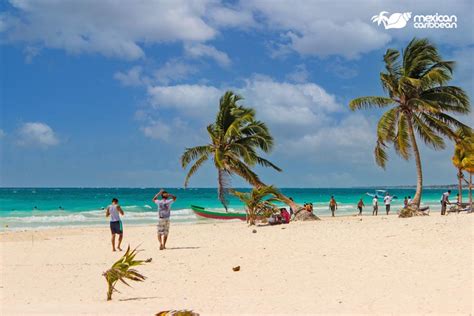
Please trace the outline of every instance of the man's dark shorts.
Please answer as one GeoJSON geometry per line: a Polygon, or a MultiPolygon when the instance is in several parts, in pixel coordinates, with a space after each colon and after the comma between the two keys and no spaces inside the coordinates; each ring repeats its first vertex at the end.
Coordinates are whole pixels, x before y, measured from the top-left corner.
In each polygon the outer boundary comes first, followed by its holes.
{"type": "Polygon", "coordinates": [[[116,221],[114,222],[110,222],[110,227],[112,235],[113,234],[122,234],[123,232],[122,224],[121,221],[116,221]]]}

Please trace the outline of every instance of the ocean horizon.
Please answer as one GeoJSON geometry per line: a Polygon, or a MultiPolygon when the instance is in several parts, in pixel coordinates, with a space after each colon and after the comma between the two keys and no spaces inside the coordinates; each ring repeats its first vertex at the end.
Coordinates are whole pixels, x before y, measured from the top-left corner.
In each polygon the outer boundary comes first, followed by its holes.
{"type": "MultiPolygon", "coordinates": [[[[108,221],[105,217],[105,209],[110,203],[112,198],[118,198],[125,213],[123,220],[124,225],[140,225],[157,223],[156,207],[152,200],[159,188],[57,188],[0,188],[0,231],[11,230],[34,229],[74,226],[99,226],[106,225],[108,221]]],[[[364,214],[371,214],[371,198],[367,193],[374,194],[376,189],[387,190],[391,195],[398,196],[392,203],[392,214],[402,207],[404,196],[414,196],[415,187],[407,186],[382,186],[378,187],[322,188],[281,188],[282,193],[293,198],[298,204],[313,203],[315,215],[326,216],[330,215],[328,204],[331,195],[334,195],[338,203],[338,209],[335,215],[352,215],[357,213],[356,205],[361,197],[366,205],[364,214]]],[[[191,205],[197,205],[213,211],[225,211],[217,198],[217,188],[167,188],[168,191],[176,195],[178,199],[173,205],[171,221],[177,223],[201,223],[213,221],[196,216],[191,209],[191,205]]],[[[439,202],[441,194],[454,185],[437,185],[425,187],[423,197],[422,204],[427,205],[434,211],[439,211],[439,202]]],[[[244,205],[233,196],[229,196],[229,211],[244,211],[244,205]]],[[[385,210],[381,206],[379,214],[384,214],[385,210]]],[[[236,188],[237,190],[246,191],[250,188],[236,188]]],[[[457,191],[453,190],[452,201],[457,191]]]]}

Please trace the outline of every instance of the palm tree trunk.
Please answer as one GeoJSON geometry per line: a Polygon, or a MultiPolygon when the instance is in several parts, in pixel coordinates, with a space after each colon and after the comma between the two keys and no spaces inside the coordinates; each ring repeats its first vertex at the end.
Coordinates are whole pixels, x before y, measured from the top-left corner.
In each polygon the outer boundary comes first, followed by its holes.
{"type": "Polygon", "coordinates": [[[463,176],[462,169],[460,168],[458,168],[458,188],[459,198],[459,202],[462,203],[462,191],[463,187],[462,182],[463,176]]]}
{"type": "Polygon", "coordinates": [[[470,209],[472,212],[472,202],[473,204],[472,197],[472,189],[473,185],[472,178],[472,173],[470,173],[469,188],[469,199],[470,209]]]}
{"type": "Polygon", "coordinates": [[[218,198],[221,202],[227,213],[228,206],[228,202],[226,197],[227,183],[226,178],[225,171],[218,169],[218,198]]]}
{"type": "Polygon", "coordinates": [[[412,118],[411,114],[407,115],[408,130],[412,145],[413,151],[415,158],[417,174],[417,185],[415,195],[412,204],[419,208],[421,200],[422,192],[423,181],[422,170],[422,166],[420,154],[417,144],[413,126],[412,118]]]}

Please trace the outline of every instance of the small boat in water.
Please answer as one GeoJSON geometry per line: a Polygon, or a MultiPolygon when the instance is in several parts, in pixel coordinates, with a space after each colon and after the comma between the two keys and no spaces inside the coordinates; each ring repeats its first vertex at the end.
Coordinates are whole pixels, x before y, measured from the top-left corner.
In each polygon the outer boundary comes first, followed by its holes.
{"type": "Polygon", "coordinates": [[[245,221],[246,219],[246,215],[247,214],[243,213],[223,212],[209,211],[202,207],[194,205],[191,205],[191,208],[196,215],[207,218],[224,220],[239,219],[245,221]]]}

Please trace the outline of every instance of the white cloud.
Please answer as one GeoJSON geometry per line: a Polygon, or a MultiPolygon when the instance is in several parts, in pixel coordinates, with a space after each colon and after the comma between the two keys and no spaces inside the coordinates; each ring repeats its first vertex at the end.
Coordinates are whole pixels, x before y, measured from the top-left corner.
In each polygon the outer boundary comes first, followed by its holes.
{"type": "Polygon", "coordinates": [[[141,45],[145,43],[155,43],[181,41],[206,41],[212,39],[217,34],[217,30],[206,22],[206,18],[216,7],[213,0],[191,1],[180,0],[170,1],[143,1],[118,3],[112,0],[86,0],[78,1],[72,0],[54,1],[12,0],[11,4],[17,10],[16,15],[4,14],[0,20],[0,28],[7,31],[5,35],[6,40],[26,42],[52,48],[63,49],[71,53],[98,53],[109,56],[127,59],[138,59],[145,55],[141,45]]]}
{"type": "Polygon", "coordinates": [[[415,36],[420,37],[428,37],[439,43],[445,43],[457,46],[465,46],[474,43],[474,37],[471,31],[474,27],[471,13],[474,9],[473,1],[461,0],[456,2],[424,1],[400,3],[394,0],[375,2],[371,0],[363,0],[357,1],[357,5],[350,1],[299,1],[297,6],[292,1],[278,0],[268,1],[262,0],[242,0],[241,4],[245,10],[252,11],[266,28],[271,31],[281,32],[281,40],[273,44],[272,56],[277,56],[294,51],[302,55],[323,57],[331,55],[343,56],[348,59],[358,58],[361,54],[384,47],[393,39],[409,40],[415,36]],[[401,30],[387,30],[370,22],[370,17],[381,11],[397,12],[404,11],[410,11],[414,14],[455,14],[458,18],[458,29],[454,30],[441,29],[431,30],[417,30],[410,26],[401,30]]]}
{"type": "MultiPolygon", "coordinates": [[[[210,109],[214,109],[217,107],[218,101],[222,93],[222,91],[216,87],[203,85],[195,85],[181,84],[183,85],[165,86],[156,86],[148,88],[148,93],[150,100],[150,104],[154,107],[152,108],[163,110],[167,108],[173,108],[182,111],[182,115],[193,117],[209,117],[210,109]]],[[[160,113],[165,113],[165,110],[160,113]]]]}
{"type": "Polygon", "coordinates": [[[23,124],[20,128],[18,132],[18,137],[17,144],[24,146],[36,146],[45,147],[54,146],[59,144],[59,140],[56,135],[52,128],[48,125],[44,123],[38,122],[28,122],[23,124]]]}
{"type": "Polygon", "coordinates": [[[343,107],[336,100],[335,96],[328,93],[321,87],[314,83],[295,84],[286,82],[277,82],[267,77],[256,76],[247,81],[245,86],[238,91],[246,98],[244,102],[257,109],[258,113],[266,120],[273,123],[289,126],[300,126],[317,124],[324,120],[327,114],[340,111],[343,107]]]}
{"type": "Polygon", "coordinates": [[[255,12],[262,17],[264,22],[269,29],[282,32],[281,43],[277,43],[278,51],[286,53],[291,49],[303,55],[324,57],[331,55],[341,55],[347,58],[356,58],[361,54],[382,47],[390,41],[391,36],[371,25],[370,18],[372,3],[359,4],[355,6],[350,2],[332,2],[300,1],[297,6],[291,1],[244,1],[244,7],[255,12]]]}
{"type": "Polygon", "coordinates": [[[240,7],[232,9],[227,7],[219,6],[215,6],[209,15],[210,20],[216,25],[226,27],[230,27],[247,28],[251,26],[256,26],[256,23],[251,12],[247,10],[244,10],[240,7]]]}
{"type": "Polygon", "coordinates": [[[309,77],[309,73],[304,64],[299,64],[301,65],[297,65],[294,71],[286,76],[287,79],[294,82],[298,83],[302,83],[307,81],[309,77]]]}
{"type": "Polygon", "coordinates": [[[183,62],[178,60],[173,59],[167,62],[161,67],[154,72],[154,76],[159,83],[163,84],[167,84],[188,78],[191,75],[197,73],[197,68],[194,66],[183,62]]]}
{"type": "Polygon", "coordinates": [[[4,136],[5,137],[6,134],[3,129],[0,129],[0,138],[1,140],[4,136]]]}
{"type": "Polygon", "coordinates": [[[120,81],[122,85],[127,86],[139,86],[144,84],[147,80],[147,78],[143,77],[142,72],[142,67],[140,66],[133,66],[129,71],[125,72],[117,72],[114,74],[114,78],[119,81],[120,81]]]}
{"type": "Polygon", "coordinates": [[[141,129],[145,136],[146,136],[153,139],[165,140],[165,141],[169,139],[170,133],[172,128],[165,123],[161,121],[153,121],[148,124],[144,126],[141,127],[141,129]]]}
{"type": "Polygon", "coordinates": [[[224,67],[231,65],[231,61],[227,54],[219,50],[212,46],[199,43],[187,43],[184,47],[187,55],[194,58],[198,58],[207,57],[213,59],[220,65],[224,67]]]}

